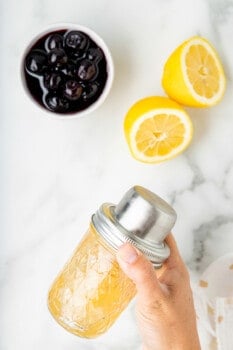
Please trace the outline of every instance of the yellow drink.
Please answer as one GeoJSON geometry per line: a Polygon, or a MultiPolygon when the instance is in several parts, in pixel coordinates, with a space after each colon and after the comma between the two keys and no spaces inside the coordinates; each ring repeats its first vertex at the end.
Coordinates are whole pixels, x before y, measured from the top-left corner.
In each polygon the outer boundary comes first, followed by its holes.
{"type": "Polygon", "coordinates": [[[95,337],[105,332],[114,322],[119,315],[126,307],[136,293],[135,285],[123,272],[120,268],[115,257],[115,253],[103,240],[96,231],[92,224],[88,231],[72,256],[54,282],[49,292],[48,305],[50,312],[58,323],[70,332],[79,336],[89,338],[95,337]]]}

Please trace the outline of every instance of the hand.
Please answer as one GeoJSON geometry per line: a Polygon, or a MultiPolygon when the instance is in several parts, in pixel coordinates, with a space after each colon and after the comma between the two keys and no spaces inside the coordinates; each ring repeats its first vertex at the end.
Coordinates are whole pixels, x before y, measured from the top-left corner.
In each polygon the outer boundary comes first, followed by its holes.
{"type": "Polygon", "coordinates": [[[196,325],[196,316],[194,308],[193,299],[189,278],[189,274],[183,261],[180,255],[175,241],[171,233],[169,234],[166,241],[170,248],[171,254],[161,269],[155,270],[150,262],[134,247],[128,243],[124,244],[119,250],[117,254],[117,258],[120,265],[127,276],[134,281],[137,289],[137,300],[136,313],[143,344],[143,350],[201,350],[196,325]]]}

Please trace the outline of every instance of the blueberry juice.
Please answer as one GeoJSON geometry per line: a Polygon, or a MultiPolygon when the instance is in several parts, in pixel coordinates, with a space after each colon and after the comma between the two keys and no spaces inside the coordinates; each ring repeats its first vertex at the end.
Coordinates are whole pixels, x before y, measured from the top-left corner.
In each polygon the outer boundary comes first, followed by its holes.
{"type": "Polygon", "coordinates": [[[89,35],[79,30],[62,29],[52,31],[39,38],[25,55],[23,71],[25,83],[27,88],[34,100],[47,110],[53,112],[61,114],[70,114],[85,110],[95,102],[96,102],[101,95],[105,87],[108,76],[107,67],[107,61],[103,51],[89,35]]]}

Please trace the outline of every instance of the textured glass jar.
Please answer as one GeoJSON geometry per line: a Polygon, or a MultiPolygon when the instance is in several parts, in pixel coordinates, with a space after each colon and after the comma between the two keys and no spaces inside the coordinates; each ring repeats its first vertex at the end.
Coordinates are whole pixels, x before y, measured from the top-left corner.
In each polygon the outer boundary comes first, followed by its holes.
{"type": "Polygon", "coordinates": [[[88,231],[77,248],[72,256],[54,282],[50,290],[48,300],[49,310],[58,323],[72,333],[82,337],[90,338],[95,337],[105,332],[114,322],[118,316],[125,308],[136,293],[135,285],[123,272],[116,261],[115,252],[103,239],[96,231],[91,223],[88,231]]]}
{"type": "Polygon", "coordinates": [[[92,217],[89,229],[69,260],[55,280],[49,292],[48,301],[49,310],[58,323],[73,334],[83,337],[92,338],[104,333],[114,322],[119,315],[126,307],[136,293],[136,288],[134,284],[124,273],[120,268],[116,259],[116,250],[125,242],[129,242],[134,245],[145,254],[155,267],[160,267],[165,259],[169,256],[170,251],[164,239],[176,221],[176,213],[168,204],[155,194],[140,186],[134,186],[125,194],[120,202],[116,205],[105,202],[92,217]]]}

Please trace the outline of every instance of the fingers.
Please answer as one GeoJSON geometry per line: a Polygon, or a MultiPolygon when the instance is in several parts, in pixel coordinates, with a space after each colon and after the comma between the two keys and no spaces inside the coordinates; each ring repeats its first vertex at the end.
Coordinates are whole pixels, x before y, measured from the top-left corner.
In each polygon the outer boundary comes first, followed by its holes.
{"type": "Polygon", "coordinates": [[[135,247],[128,243],[122,245],[119,249],[117,255],[117,259],[120,266],[127,276],[134,281],[138,292],[138,296],[141,304],[149,305],[155,302],[155,300],[162,300],[161,298],[167,297],[171,293],[173,293],[179,290],[181,284],[187,284],[189,277],[187,269],[181,257],[174,238],[170,233],[165,240],[170,249],[170,256],[163,264],[162,268],[155,271],[151,262],[139,251],[135,247]]]}
{"type": "Polygon", "coordinates": [[[182,266],[184,264],[182,259],[178,248],[175,240],[172,234],[173,233],[169,233],[165,240],[168,245],[170,249],[170,255],[168,259],[167,259],[165,263],[166,267],[173,268],[178,268],[182,266]]]}
{"type": "Polygon", "coordinates": [[[189,274],[185,264],[181,256],[175,240],[172,234],[171,233],[167,236],[166,240],[166,244],[167,243],[170,249],[170,255],[166,261],[164,263],[159,273],[159,280],[167,285],[171,287],[179,287],[181,281],[187,282],[189,279],[189,274]]]}
{"type": "Polygon", "coordinates": [[[163,295],[161,287],[158,281],[152,264],[148,261],[144,255],[140,253],[137,249],[130,244],[126,243],[121,246],[118,251],[117,255],[117,259],[120,266],[125,273],[129,278],[133,280],[136,286],[139,298],[149,304],[155,301],[155,297],[160,299],[163,295]]]}

